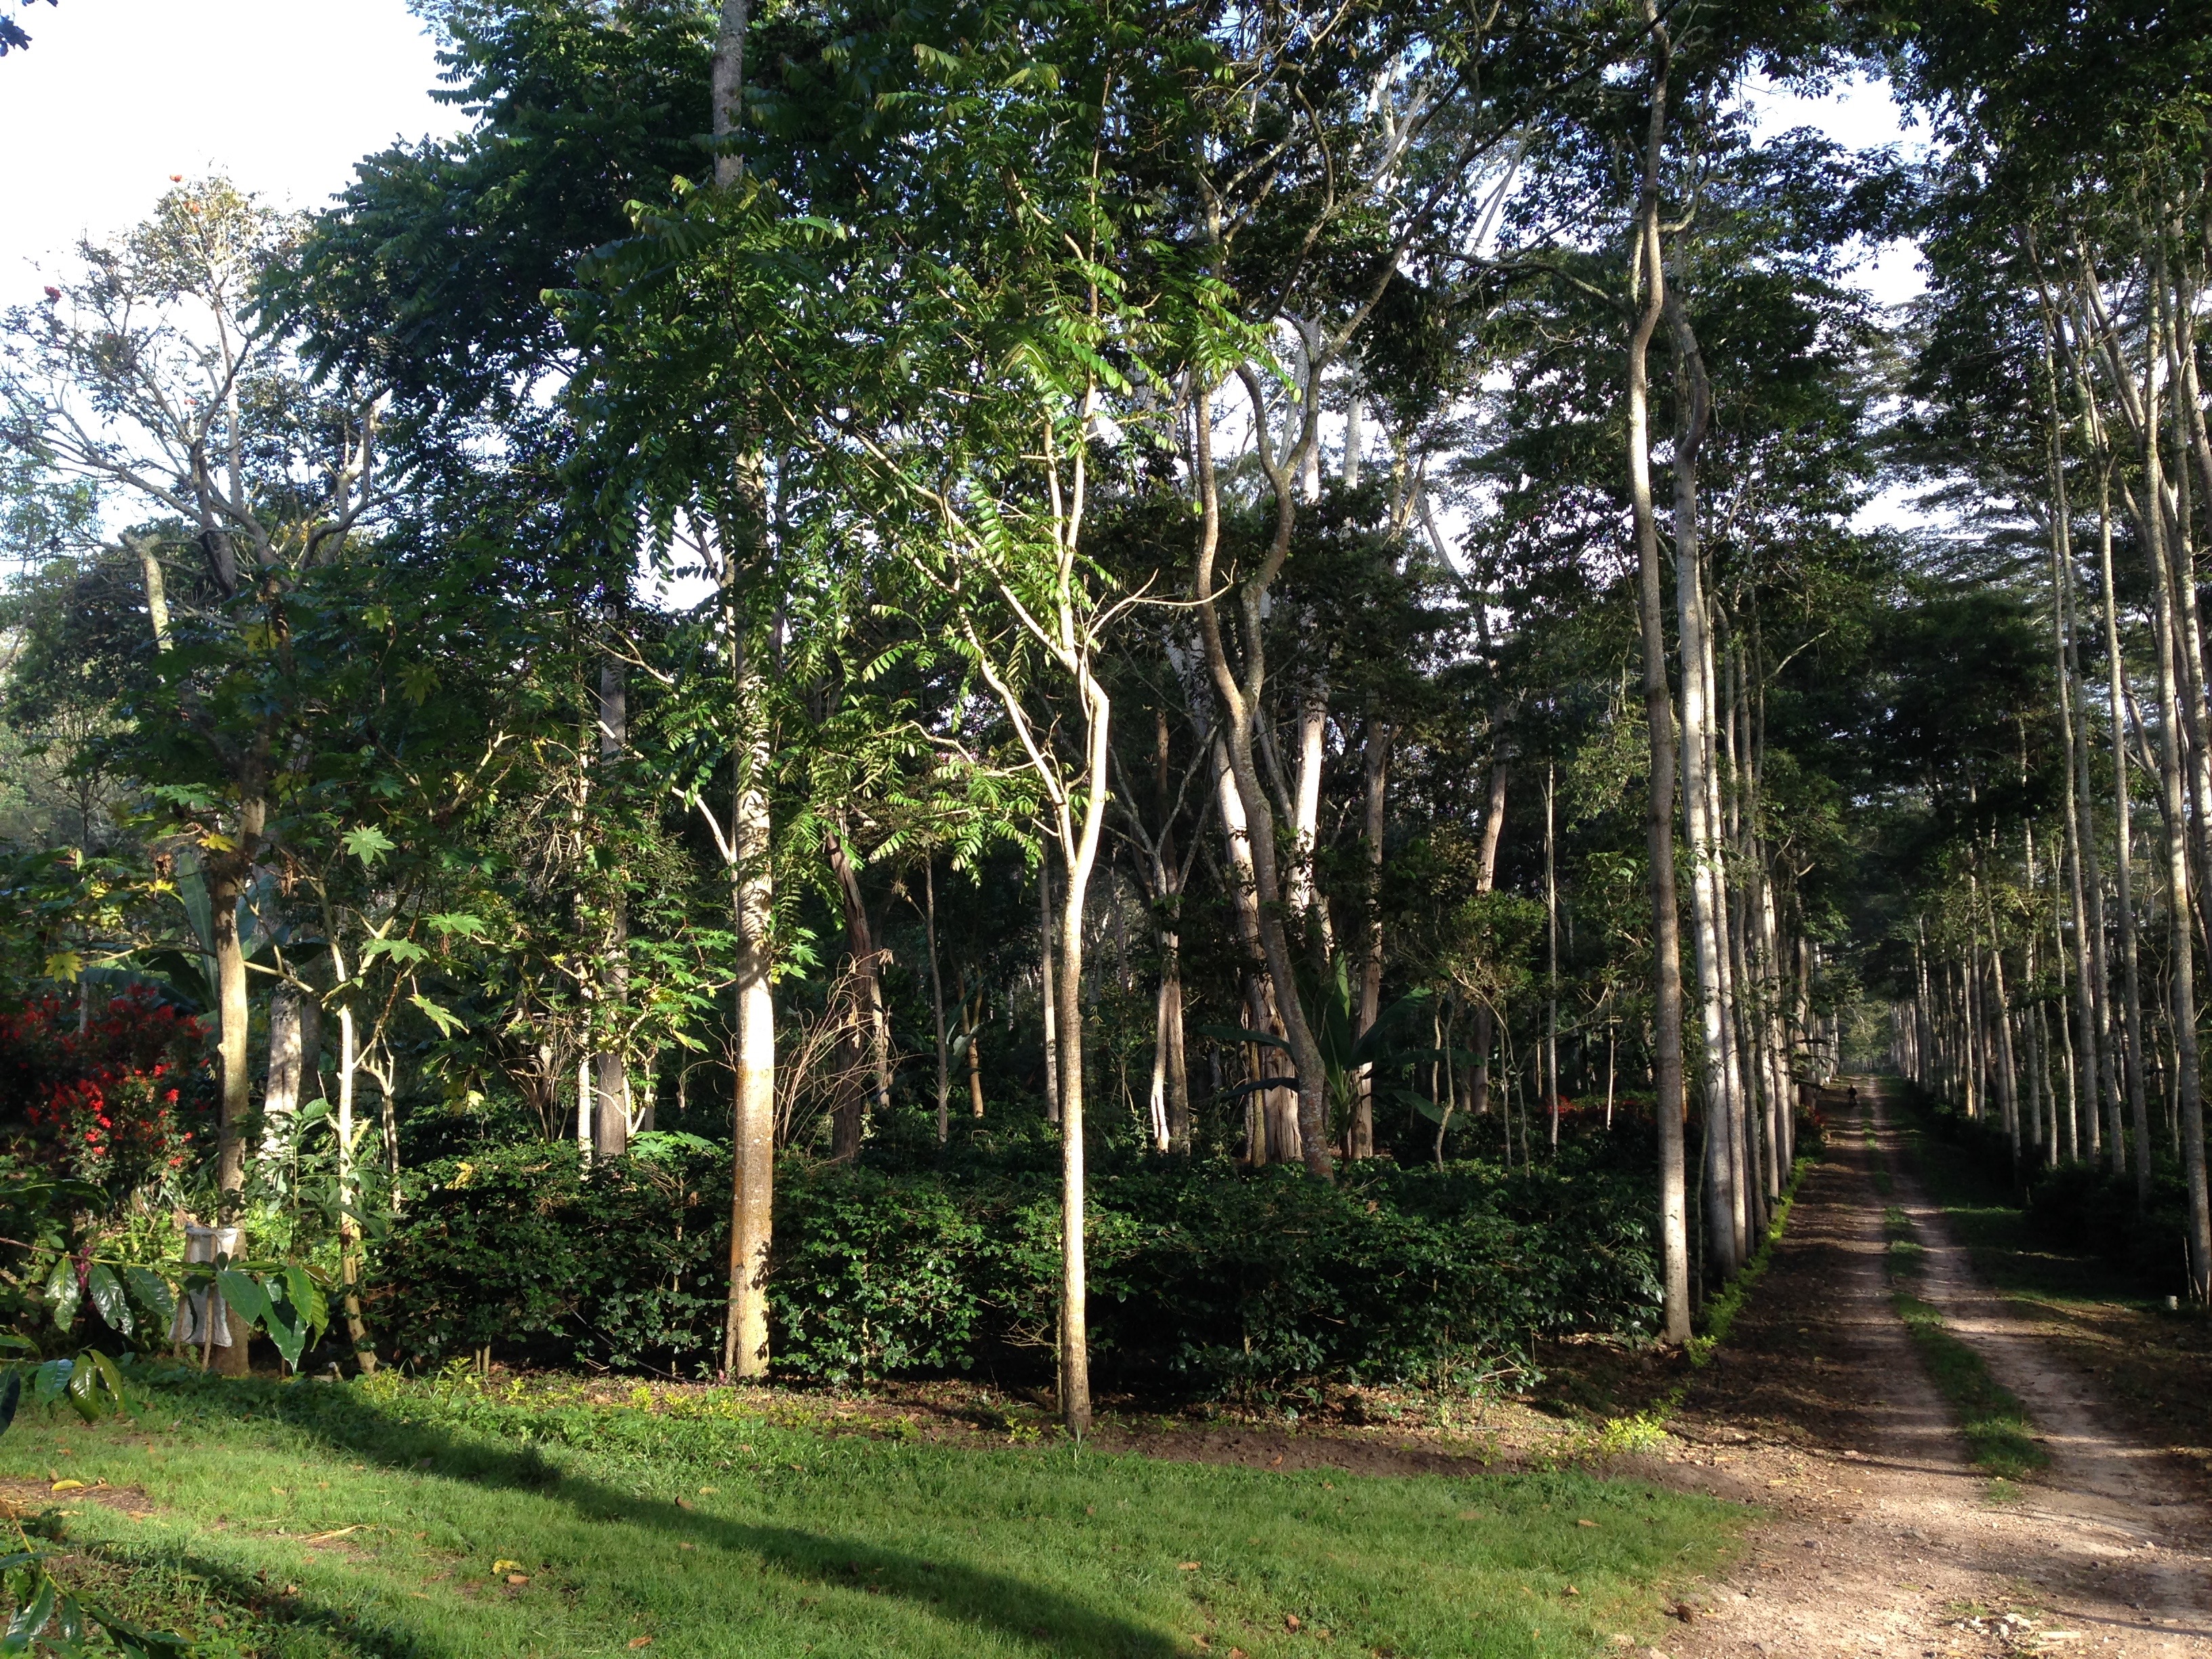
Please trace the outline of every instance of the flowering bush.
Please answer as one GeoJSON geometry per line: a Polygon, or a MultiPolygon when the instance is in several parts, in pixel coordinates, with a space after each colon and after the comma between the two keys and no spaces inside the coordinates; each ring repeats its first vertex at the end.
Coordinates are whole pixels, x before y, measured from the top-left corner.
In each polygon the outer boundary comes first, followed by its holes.
{"type": "Polygon", "coordinates": [[[98,1185],[116,1200],[184,1167],[215,1117],[216,1090],[201,1022],[169,1006],[144,988],[132,988],[78,1029],[78,1010],[56,995],[42,996],[14,1014],[0,1015],[0,1126],[27,1158],[98,1185]]]}

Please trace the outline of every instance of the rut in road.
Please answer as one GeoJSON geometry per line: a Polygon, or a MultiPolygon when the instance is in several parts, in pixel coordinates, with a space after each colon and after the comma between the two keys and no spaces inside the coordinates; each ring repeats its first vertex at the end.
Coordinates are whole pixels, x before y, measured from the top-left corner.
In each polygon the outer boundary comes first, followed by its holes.
{"type": "Polygon", "coordinates": [[[2160,1452],[2117,1430],[2094,1379],[2056,1355],[1979,1280],[1904,1164],[1878,1088],[1862,1081],[1856,1109],[1839,1089],[1826,1102],[1834,1126],[1828,1157],[1806,1176],[1788,1231],[1729,1345],[1693,1391],[1678,1426],[1710,1468],[1707,1489],[1766,1504],[1772,1517],[1753,1531],[1747,1554],[1666,1650],[1679,1656],[2050,1653],[2212,1656],[2212,1525],[2160,1452]],[[1936,1389],[1892,1305],[1882,1212],[1893,1202],[1914,1218],[1928,1260],[1917,1290],[2025,1402],[2052,1460],[2048,1471],[2004,1496],[1970,1463],[1950,1407],[1936,1389]]]}

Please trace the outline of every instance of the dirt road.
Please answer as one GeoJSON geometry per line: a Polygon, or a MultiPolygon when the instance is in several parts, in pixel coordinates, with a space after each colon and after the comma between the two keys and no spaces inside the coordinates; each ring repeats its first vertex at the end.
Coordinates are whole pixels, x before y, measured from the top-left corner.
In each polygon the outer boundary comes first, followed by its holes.
{"type": "Polygon", "coordinates": [[[2116,1431],[2092,1378],[2064,1362],[1980,1282],[1904,1167],[1876,1092],[1863,1087],[1859,1120],[1839,1114],[1829,1159],[1807,1178],[1785,1238],[1726,1351],[1704,1375],[1677,1426],[1692,1449],[1668,1474],[1722,1494],[1762,1501],[1775,1518],[1757,1530],[1744,1562],[1706,1597],[1665,1651],[1676,1656],[2056,1653],[2212,1656],[2212,1528],[2204,1509],[2163,1455],[2116,1431]],[[1928,1258],[1917,1290],[2025,1402],[2052,1460],[2044,1475],[2005,1492],[1968,1465],[1948,1405],[1934,1389],[1891,1304],[1882,1212],[1893,1202],[1913,1216],[1928,1258]]]}

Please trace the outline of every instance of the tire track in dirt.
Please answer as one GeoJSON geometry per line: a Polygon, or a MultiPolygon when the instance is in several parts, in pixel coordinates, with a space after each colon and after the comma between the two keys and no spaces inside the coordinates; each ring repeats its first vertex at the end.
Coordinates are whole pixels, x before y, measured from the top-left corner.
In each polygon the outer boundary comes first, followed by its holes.
{"type": "Polygon", "coordinates": [[[1856,1115],[1838,1090],[1826,1102],[1837,1121],[1828,1155],[1803,1181],[1788,1231],[1728,1344],[1694,1387],[1677,1427],[1690,1446],[1664,1478],[1768,1507],[1737,1567],[1713,1585],[1667,1651],[1677,1656],[2091,1654],[2144,1659],[2212,1655],[2203,1517],[2179,1491],[2154,1478],[2158,1455],[2107,1426],[2092,1381],[2048,1352],[1981,1286],[1921,1195],[1896,1167],[1896,1144],[1874,1088],[1863,1088],[1856,1115]],[[2013,1501],[1994,1500],[1989,1480],[1968,1465],[1961,1437],[1891,1306],[1882,1212],[1893,1200],[1913,1213],[1930,1258],[1922,1289],[2024,1401],[2049,1441],[2052,1468],[2013,1501]]]}
{"type": "MultiPolygon", "coordinates": [[[[1920,1294],[1942,1311],[1948,1327],[1978,1352],[1996,1380],[2021,1398],[2052,1464],[2045,1475],[2024,1487],[2015,1516],[2043,1540],[2045,1554],[2039,1580],[2053,1609],[2086,1630],[2117,1632],[2135,1626],[2141,1653],[2212,1651],[2212,1559],[2208,1559],[2206,1516],[2172,1474],[2165,1451],[2131,1437],[2092,1377],[2052,1348],[2013,1305],[1983,1282],[1905,1161],[1897,1160],[1897,1201],[1913,1220],[1925,1254],[1920,1294]]],[[[1880,1137],[1895,1141],[1878,1100],[1872,1104],[1880,1137]]]]}

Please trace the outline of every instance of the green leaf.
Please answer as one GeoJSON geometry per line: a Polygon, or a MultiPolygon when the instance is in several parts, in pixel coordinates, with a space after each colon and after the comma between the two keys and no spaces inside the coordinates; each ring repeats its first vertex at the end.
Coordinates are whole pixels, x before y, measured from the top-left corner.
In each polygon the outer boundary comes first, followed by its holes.
{"type": "Polygon", "coordinates": [[[55,1654],[71,1659],[84,1652],[82,1644],[85,1632],[83,1609],[72,1595],[64,1591],[58,1597],[54,1620],[44,1641],[55,1654]]]}
{"type": "Polygon", "coordinates": [[[88,1617],[110,1634],[126,1659],[191,1659],[194,1646],[189,1640],[169,1633],[148,1631],[94,1607],[85,1609],[88,1617]]]}
{"type": "Polygon", "coordinates": [[[113,1329],[127,1336],[133,1331],[133,1322],[121,1282],[105,1263],[94,1263],[88,1273],[88,1287],[94,1304],[102,1319],[113,1329]]]}
{"type": "Polygon", "coordinates": [[[223,1302],[249,1326],[262,1323],[269,1316],[269,1301],[264,1288],[249,1274],[235,1268],[222,1268],[216,1275],[216,1285],[223,1302]]]}
{"type": "Polygon", "coordinates": [[[52,1579],[40,1573],[38,1592],[30,1603],[16,1610],[3,1637],[0,1635],[0,1654],[19,1654],[27,1652],[33,1639],[45,1629],[53,1613],[59,1589],[52,1579]]]}
{"type": "Polygon", "coordinates": [[[66,1331],[72,1326],[81,1298],[82,1290],[73,1258],[64,1255],[58,1260],[45,1287],[44,1295],[52,1307],[57,1328],[66,1331]]]}
{"type": "Polygon", "coordinates": [[[166,1331],[173,1322],[176,1309],[176,1297],[169,1285],[159,1274],[143,1266],[132,1266],[125,1269],[125,1278],[131,1291],[143,1305],[156,1315],[162,1330],[166,1331]]]}
{"type": "Polygon", "coordinates": [[[428,1018],[438,1028],[441,1036],[449,1037],[465,1029],[464,1023],[449,1011],[422,995],[416,994],[409,997],[409,1001],[428,1018]]]}
{"type": "Polygon", "coordinates": [[[32,1393],[34,1404],[50,1405],[61,1397],[72,1378],[76,1363],[70,1358],[57,1358],[42,1363],[34,1372],[32,1393]]]}
{"type": "Polygon", "coordinates": [[[264,1321],[267,1334],[289,1367],[295,1371],[307,1340],[307,1322],[297,1309],[288,1302],[270,1301],[264,1321]]]}
{"type": "Polygon", "coordinates": [[[485,922],[475,915],[461,913],[441,913],[425,917],[425,923],[434,933],[448,937],[457,934],[467,939],[475,939],[483,937],[487,930],[485,922]]]}
{"type": "Polygon", "coordinates": [[[311,1334],[310,1340],[328,1326],[328,1304],[321,1287],[305,1268],[294,1264],[284,1268],[283,1277],[289,1302],[303,1314],[311,1334]]]}
{"type": "Polygon", "coordinates": [[[345,833],[341,839],[344,851],[360,860],[366,868],[373,868],[381,857],[393,850],[397,843],[374,826],[362,826],[345,833]]]}
{"type": "Polygon", "coordinates": [[[129,1413],[131,1404],[126,1383],[119,1367],[112,1358],[103,1352],[94,1350],[88,1353],[99,1385],[104,1387],[112,1400],[114,1409],[119,1413],[129,1413]]]}
{"type": "Polygon", "coordinates": [[[100,1379],[96,1367],[86,1362],[88,1356],[81,1355],[73,1366],[64,1392],[66,1401],[87,1424],[95,1420],[104,1413],[99,1395],[100,1379]]]}

